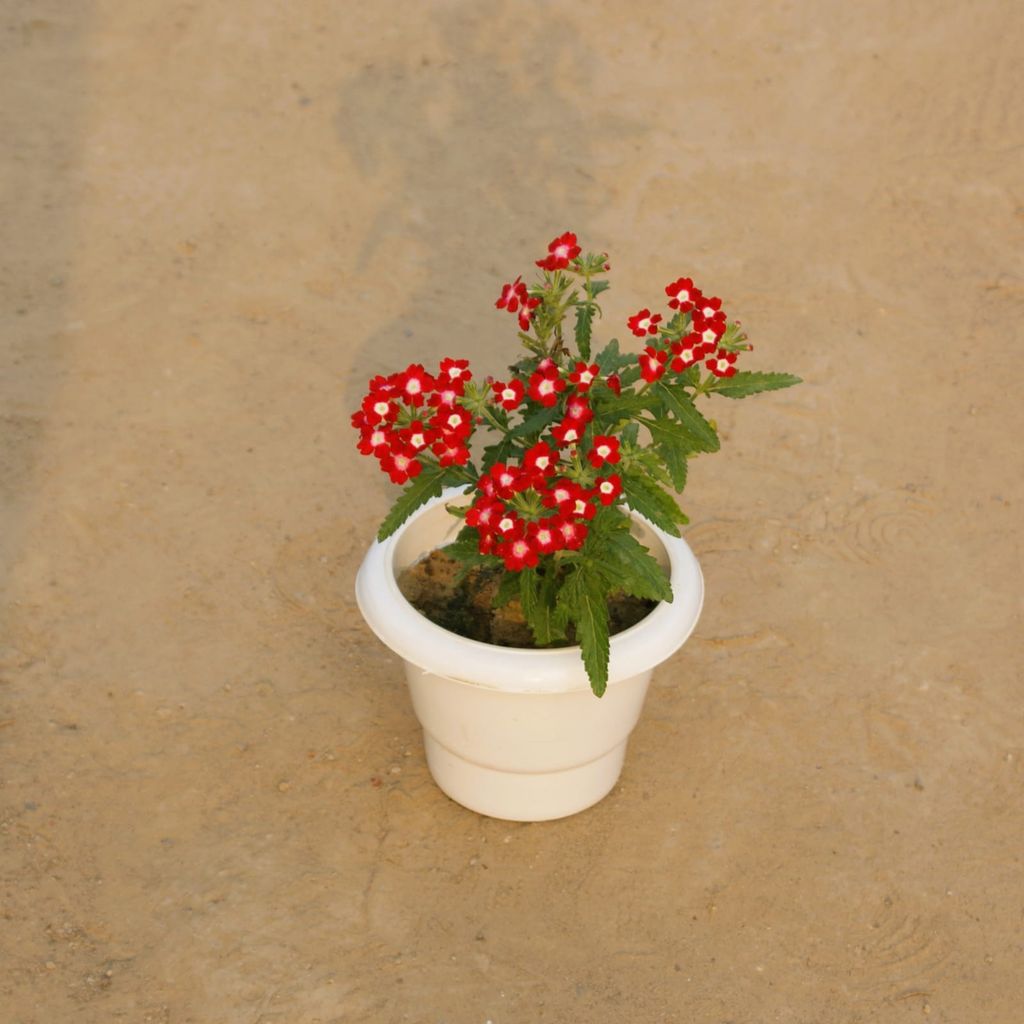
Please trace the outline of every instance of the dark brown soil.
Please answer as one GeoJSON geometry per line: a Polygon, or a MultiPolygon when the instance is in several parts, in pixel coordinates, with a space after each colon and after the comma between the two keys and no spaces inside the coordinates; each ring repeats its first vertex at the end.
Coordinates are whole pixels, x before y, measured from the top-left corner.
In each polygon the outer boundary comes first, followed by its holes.
{"type": "MultiPolygon", "coordinates": [[[[498,608],[493,604],[502,576],[502,570],[473,568],[460,579],[460,563],[439,549],[403,571],[398,580],[399,587],[406,599],[430,620],[448,630],[471,639],[500,646],[530,648],[537,647],[517,598],[498,608]]],[[[610,630],[612,634],[623,631],[646,617],[656,605],[654,601],[636,598],[621,593],[613,596],[609,602],[610,630]]],[[[568,646],[573,642],[571,634],[569,640],[548,645],[553,647],[568,646]]]]}

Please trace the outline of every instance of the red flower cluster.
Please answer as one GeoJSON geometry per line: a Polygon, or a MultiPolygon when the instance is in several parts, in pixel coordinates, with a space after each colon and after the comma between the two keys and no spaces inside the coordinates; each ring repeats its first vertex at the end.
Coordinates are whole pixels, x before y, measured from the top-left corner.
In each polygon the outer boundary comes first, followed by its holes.
{"type": "MultiPolygon", "coordinates": [[[[669,371],[679,374],[702,361],[711,373],[720,377],[730,377],[736,373],[737,353],[722,349],[719,344],[727,328],[727,322],[720,298],[704,296],[690,278],[680,278],[664,288],[669,298],[668,306],[682,314],[690,314],[689,333],[683,337],[669,342],[668,347],[664,347],[664,341],[648,345],[638,357],[641,375],[649,383],[657,380],[669,371]]],[[[627,320],[627,325],[638,338],[658,334],[665,330],[666,339],[672,335],[664,328],[658,328],[663,317],[645,308],[627,320]]]]}
{"type": "Polygon", "coordinates": [[[557,453],[544,442],[539,442],[524,454],[522,465],[517,467],[499,463],[479,479],[476,490],[481,493],[467,511],[465,523],[478,531],[480,554],[493,554],[503,559],[506,569],[516,571],[537,566],[540,557],[561,550],[579,550],[588,534],[587,522],[595,516],[599,504],[611,504],[622,490],[618,476],[598,481],[594,488],[586,488],[563,477],[555,478],[559,465],[557,453]],[[533,516],[523,513],[513,499],[527,491],[533,491],[547,512],[533,516]]]}
{"type": "Polygon", "coordinates": [[[359,452],[377,457],[382,468],[396,484],[404,484],[422,471],[421,455],[429,449],[441,466],[465,465],[469,458],[468,439],[473,429],[473,417],[458,402],[471,375],[467,361],[447,358],[441,361],[437,375],[428,374],[421,364],[412,364],[400,373],[373,378],[359,410],[352,417],[352,425],[360,431],[359,452]]]}

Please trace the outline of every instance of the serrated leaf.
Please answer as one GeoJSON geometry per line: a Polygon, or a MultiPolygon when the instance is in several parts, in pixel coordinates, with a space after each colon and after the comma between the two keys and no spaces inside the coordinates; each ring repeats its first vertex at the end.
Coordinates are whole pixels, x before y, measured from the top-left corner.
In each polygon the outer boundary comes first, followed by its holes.
{"type": "Polygon", "coordinates": [[[677,384],[694,387],[698,385],[700,380],[700,364],[696,364],[690,367],[677,377],[677,384]]]}
{"type": "Polygon", "coordinates": [[[497,462],[506,462],[514,450],[514,446],[509,436],[505,435],[497,442],[483,449],[482,472],[487,473],[497,462]]]}
{"type": "Polygon", "coordinates": [[[525,619],[532,629],[532,623],[539,601],[539,592],[540,578],[535,569],[525,569],[517,573],[518,591],[525,619]]]}
{"type": "Polygon", "coordinates": [[[447,470],[436,465],[426,467],[408,484],[395,502],[382,523],[377,535],[378,541],[383,541],[393,533],[422,505],[432,498],[441,494],[449,474],[447,470]]]}
{"type": "Polygon", "coordinates": [[[670,444],[660,444],[656,450],[668,472],[674,489],[680,493],[684,490],[687,482],[688,460],[687,452],[679,446],[670,444]]]}
{"type": "Polygon", "coordinates": [[[610,423],[629,418],[649,407],[648,395],[637,395],[627,392],[618,397],[609,391],[604,391],[595,395],[592,403],[595,415],[600,417],[603,421],[610,423]]]}
{"type": "Polygon", "coordinates": [[[586,563],[580,563],[562,587],[559,599],[564,608],[567,617],[575,626],[576,638],[581,648],[584,665],[594,694],[599,697],[603,695],[607,687],[610,646],[606,587],[599,573],[586,563]]]}
{"type": "Polygon", "coordinates": [[[630,451],[630,462],[631,468],[641,467],[648,476],[667,486],[672,486],[672,479],[656,449],[650,448],[641,448],[630,451]]]}
{"type": "Polygon", "coordinates": [[[736,399],[760,392],[782,389],[802,383],[802,379],[792,374],[776,372],[741,371],[729,378],[717,378],[709,389],[710,392],[736,399]]]}
{"type": "Polygon", "coordinates": [[[558,585],[557,573],[553,570],[541,573],[536,570],[526,569],[519,573],[519,594],[524,616],[533,633],[535,642],[540,646],[547,646],[559,639],[564,639],[564,629],[560,628],[555,620],[555,602],[558,585]]]}
{"type": "Polygon", "coordinates": [[[536,410],[511,431],[511,437],[519,438],[542,433],[544,429],[557,419],[562,411],[557,403],[556,405],[536,410]]]}
{"type": "Polygon", "coordinates": [[[646,547],[639,542],[627,529],[613,533],[601,550],[606,559],[603,567],[610,584],[635,597],[668,602],[672,601],[671,585],[662,568],[646,547]]]}
{"type": "MultiPolygon", "coordinates": [[[[666,385],[663,381],[658,381],[652,389],[662,400],[666,409],[674,415],[686,438],[686,447],[693,451],[715,452],[719,450],[720,444],[717,434],[712,426],[696,408],[689,394],[680,388],[666,385]]],[[[651,428],[652,437],[656,437],[655,430],[651,428]]]]}
{"type": "Polygon", "coordinates": [[[626,368],[619,372],[620,383],[623,389],[629,388],[632,384],[640,380],[642,374],[639,366],[636,362],[636,356],[630,356],[629,361],[632,365],[626,364],[626,368]]]}
{"type": "Polygon", "coordinates": [[[591,350],[590,342],[593,316],[595,307],[589,303],[584,303],[576,306],[575,340],[582,359],[589,363],[591,350]]]}
{"type": "Polygon", "coordinates": [[[670,495],[644,477],[631,472],[623,472],[622,477],[624,494],[630,507],[672,536],[679,536],[677,524],[686,524],[688,520],[670,495]]]}
{"type": "Polygon", "coordinates": [[[520,593],[520,574],[508,571],[504,571],[492,601],[493,608],[503,608],[520,593]]]}
{"type": "Polygon", "coordinates": [[[602,279],[600,280],[592,280],[590,283],[590,293],[593,298],[610,288],[610,281],[602,279]]]}
{"type": "Polygon", "coordinates": [[[595,358],[603,376],[612,374],[636,361],[635,355],[620,352],[617,339],[611,339],[605,347],[595,358]]]}

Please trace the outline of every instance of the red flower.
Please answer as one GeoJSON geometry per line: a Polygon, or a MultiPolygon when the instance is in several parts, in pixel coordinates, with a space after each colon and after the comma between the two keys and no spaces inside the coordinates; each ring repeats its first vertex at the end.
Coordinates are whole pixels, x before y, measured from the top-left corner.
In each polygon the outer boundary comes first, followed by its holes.
{"type": "Polygon", "coordinates": [[[643,379],[648,382],[657,381],[664,373],[669,352],[648,346],[638,357],[643,379]]]}
{"type": "Polygon", "coordinates": [[[558,394],[566,389],[566,383],[559,375],[558,367],[552,364],[543,370],[539,369],[529,378],[529,396],[546,407],[554,406],[558,400],[558,394]]]}
{"type": "Polygon", "coordinates": [[[575,385],[577,392],[582,393],[586,392],[590,387],[595,378],[599,375],[599,367],[596,363],[588,366],[585,362],[579,361],[575,365],[574,371],[569,374],[569,381],[575,385]]]}
{"type": "Polygon", "coordinates": [[[403,373],[396,375],[396,382],[399,392],[407,404],[414,406],[421,405],[426,394],[434,390],[435,386],[435,381],[425,370],[421,364],[411,364],[403,373]]]}
{"type": "Polygon", "coordinates": [[[432,431],[428,431],[421,421],[415,419],[409,426],[398,432],[398,436],[401,441],[415,452],[421,451],[433,442],[437,435],[432,431]]]}
{"type": "Polygon", "coordinates": [[[698,334],[690,334],[685,338],[671,344],[671,349],[674,355],[669,365],[670,369],[676,373],[681,373],[701,360],[707,353],[704,343],[698,334]]]}
{"type": "Polygon", "coordinates": [[[541,520],[529,523],[527,527],[527,535],[535,551],[542,555],[549,554],[561,549],[566,545],[564,539],[558,528],[558,516],[552,516],[541,520]]]}
{"type": "Polygon", "coordinates": [[[597,478],[595,492],[601,503],[606,506],[612,504],[622,492],[622,483],[619,475],[614,474],[606,478],[597,478]]]}
{"type": "Polygon", "coordinates": [[[577,244],[577,236],[573,233],[567,232],[552,241],[548,247],[548,256],[541,260],[536,261],[536,265],[545,270],[552,271],[567,268],[570,261],[576,258],[582,250],[577,244]]]}
{"type": "Polygon", "coordinates": [[[554,427],[551,432],[557,443],[561,447],[566,447],[578,443],[582,436],[584,427],[578,420],[567,419],[560,424],[554,427]]]}
{"type": "Polygon", "coordinates": [[[457,360],[450,358],[443,358],[440,363],[439,368],[438,383],[453,384],[457,382],[463,385],[472,378],[472,373],[468,370],[469,365],[468,360],[457,360]]]}
{"type": "Polygon", "coordinates": [[[438,458],[439,465],[443,467],[455,465],[464,465],[468,462],[470,454],[469,448],[465,446],[457,436],[446,432],[440,440],[434,443],[431,449],[438,458]]]}
{"type": "Polygon", "coordinates": [[[392,422],[397,418],[399,411],[398,405],[385,394],[380,392],[372,392],[363,399],[361,406],[364,426],[373,426],[383,422],[392,422]]]}
{"type": "Polygon", "coordinates": [[[699,302],[695,303],[695,307],[703,318],[710,319],[720,316],[724,318],[724,314],[721,310],[722,303],[720,298],[716,297],[702,298],[699,302]]]}
{"type": "Polygon", "coordinates": [[[584,490],[578,485],[564,478],[560,478],[552,484],[542,499],[543,504],[549,508],[557,508],[559,512],[566,514],[571,513],[577,498],[585,494],[584,490]]]}
{"type": "Polygon", "coordinates": [[[491,467],[490,477],[493,481],[495,495],[500,498],[507,499],[516,493],[526,489],[530,483],[529,477],[520,467],[508,466],[504,463],[500,462],[491,467]]]}
{"type": "Polygon", "coordinates": [[[695,287],[691,279],[687,278],[681,278],[665,288],[666,293],[670,298],[668,304],[670,308],[677,309],[682,313],[690,312],[702,298],[702,294],[699,289],[695,287]]]}
{"type": "Polygon", "coordinates": [[[526,285],[521,283],[521,274],[513,283],[504,285],[500,296],[495,304],[496,308],[504,309],[513,314],[518,310],[521,303],[527,299],[528,295],[526,285]]]}
{"type": "Polygon", "coordinates": [[[614,464],[620,462],[619,440],[613,436],[599,435],[593,438],[592,448],[587,457],[593,467],[598,468],[606,464],[614,464]]]}
{"type": "Polygon", "coordinates": [[[390,477],[395,484],[403,484],[420,473],[423,466],[416,460],[416,452],[411,449],[395,448],[386,453],[380,460],[381,467],[390,477]]]}
{"type": "Polygon", "coordinates": [[[717,346],[719,340],[725,332],[727,326],[724,312],[709,318],[696,311],[693,316],[692,331],[699,335],[709,351],[713,351],[717,346]]]}
{"type": "Polygon", "coordinates": [[[381,459],[387,453],[393,443],[394,435],[381,426],[367,428],[363,433],[357,445],[358,450],[365,455],[373,455],[381,459]]]}
{"type": "Polygon", "coordinates": [[[525,388],[519,380],[513,379],[507,383],[496,381],[492,383],[491,388],[494,394],[496,402],[508,411],[514,410],[522,401],[525,394],[525,388]]]}
{"type": "Polygon", "coordinates": [[[505,539],[496,546],[495,553],[504,559],[505,568],[509,571],[517,572],[529,567],[534,567],[538,564],[539,558],[538,552],[527,537],[520,535],[505,539]]]}
{"type": "Polygon", "coordinates": [[[541,299],[537,297],[527,297],[522,300],[522,307],[519,312],[518,321],[520,329],[523,331],[528,331],[533,315],[533,311],[541,304],[541,299]]]}
{"type": "Polygon", "coordinates": [[[597,508],[590,500],[594,492],[585,490],[581,488],[580,493],[574,501],[569,511],[571,515],[577,519],[588,520],[593,519],[597,512],[597,508]]]}
{"type": "Polygon", "coordinates": [[[557,522],[557,529],[561,533],[565,548],[569,550],[577,550],[584,544],[588,531],[587,526],[577,521],[566,518],[560,518],[557,522]]]}
{"type": "Polygon", "coordinates": [[[467,410],[461,407],[440,408],[430,421],[430,426],[434,429],[444,432],[444,434],[463,439],[469,436],[472,431],[472,416],[467,410]]]}
{"type": "Polygon", "coordinates": [[[476,499],[467,511],[465,522],[468,526],[476,528],[482,533],[492,533],[500,517],[504,511],[504,507],[502,503],[493,498],[481,497],[476,499]]]}
{"type": "Polygon", "coordinates": [[[539,478],[542,482],[544,477],[554,475],[557,470],[558,456],[557,452],[544,441],[539,441],[524,453],[522,459],[522,469],[532,477],[539,478]]]}
{"type": "Polygon", "coordinates": [[[495,532],[501,535],[503,539],[509,539],[513,537],[522,535],[524,528],[523,523],[515,512],[503,507],[503,509],[496,521],[494,526],[495,532]]]}
{"type": "Polygon", "coordinates": [[[606,383],[610,390],[617,396],[621,396],[621,382],[619,376],[615,374],[607,376],[606,383]]]}
{"type": "Polygon", "coordinates": [[[737,353],[732,352],[728,352],[724,349],[719,349],[715,357],[706,360],[705,364],[712,374],[718,377],[732,377],[737,371],[735,365],[737,358],[737,353]]]}
{"type": "Polygon", "coordinates": [[[566,416],[568,420],[573,420],[581,427],[590,422],[593,418],[594,414],[589,402],[586,398],[578,395],[574,395],[567,400],[566,407],[566,416]]]}
{"type": "Polygon", "coordinates": [[[647,335],[656,335],[658,332],[657,324],[663,319],[660,314],[651,314],[650,310],[645,308],[635,315],[629,318],[627,323],[635,336],[640,337],[647,335]]]}

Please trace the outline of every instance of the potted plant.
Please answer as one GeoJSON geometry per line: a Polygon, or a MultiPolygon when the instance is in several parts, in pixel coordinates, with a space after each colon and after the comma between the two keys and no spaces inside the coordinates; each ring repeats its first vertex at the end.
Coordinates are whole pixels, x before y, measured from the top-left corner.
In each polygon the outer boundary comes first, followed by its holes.
{"type": "Polygon", "coordinates": [[[550,242],[533,286],[518,278],[503,287],[495,306],[513,317],[524,352],[501,380],[476,380],[466,359],[445,358],[433,374],[416,362],[394,375],[374,377],[353,420],[361,453],[374,456],[394,483],[404,486],[357,575],[357,601],[371,629],[403,658],[415,712],[424,728],[427,759],[436,781],[452,798],[481,813],[516,820],[544,820],[577,812],[601,799],[614,785],[654,667],[680,647],[696,623],[704,596],[700,568],[678,530],[688,521],[674,497],[686,487],[690,459],[719,450],[716,426],[698,410],[698,402],[716,395],[734,399],[799,383],[795,375],[738,370],[738,358],[752,348],[737,322],[728,320],[719,298],[706,295],[687,277],[666,286],[667,314],[641,309],[627,323],[644,348],[638,353],[622,351],[614,338],[595,353],[591,335],[609,270],[606,253],[584,253],[569,231],[550,242]]]}

